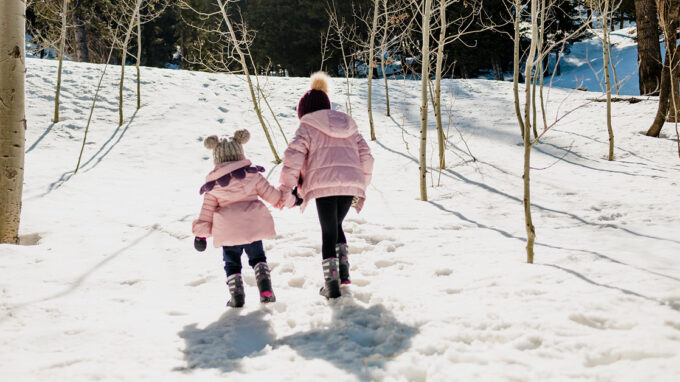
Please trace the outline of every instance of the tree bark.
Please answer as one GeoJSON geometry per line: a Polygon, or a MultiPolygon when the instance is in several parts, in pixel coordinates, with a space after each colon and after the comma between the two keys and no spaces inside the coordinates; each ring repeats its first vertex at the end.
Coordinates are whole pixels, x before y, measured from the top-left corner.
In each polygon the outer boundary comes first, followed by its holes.
{"type": "Polygon", "coordinates": [[[426,158],[427,140],[428,102],[428,89],[430,62],[429,58],[430,54],[429,44],[431,12],[432,12],[431,0],[425,0],[422,18],[422,40],[421,55],[422,59],[421,82],[421,130],[419,159],[420,171],[420,192],[422,201],[427,201],[427,186],[426,182],[427,166],[426,158]]]}
{"type": "Polygon", "coordinates": [[[441,25],[437,50],[435,76],[435,90],[433,103],[436,120],[438,142],[439,164],[440,169],[446,169],[445,150],[445,139],[442,121],[441,108],[441,80],[443,67],[444,49],[446,41],[446,0],[440,0],[439,7],[440,20],[441,25]]]}
{"type": "Polygon", "coordinates": [[[662,66],[658,28],[657,8],[654,0],[635,0],[636,19],[638,46],[639,84],[641,95],[659,95],[660,90],[662,66]]]}
{"type": "Polygon", "coordinates": [[[370,33],[369,49],[368,72],[367,79],[368,77],[368,86],[367,105],[370,129],[371,140],[376,140],[372,111],[372,91],[373,69],[375,54],[375,37],[377,32],[377,28],[380,0],[373,0],[374,6],[372,25],[370,33]]]}
{"type": "Polygon", "coordinates": [[[76,58],[78,62],[90,62],[87,37],[87,33],[85,29],[84,22],[77,8],[74,12],[75,33],[76,53],[76,58]]]}
{"type": "Polygon", "coordinates": [[[137,109],[139,110],[141,107],[141,81],[140,64],[142,51],[141,22],[141,17],[140,12],[137,12],[137,58],[136,62],[137,82],[137,109]]]}
{"type": "Polygon", "coordinates": [[[0,182],[0,209],[2,213],[0,220],[0,243],[7,243],[18,244],[18,235],[20,219],[24,170],[24,149],[26,122],[24,111],[25,41],[25,2],[20,0],[5,0],[0,3],[0,182]]]}
{"type": "Polygon", "coordinates": [[[521,0],[514,0],[514,5],[515,13],[513,21],[514,29],[514,40],[513,63],[513,90],[515,111],[522,137],[524,137],[524,133],[525,129],[520,106],[518,85],[520,80],[520,29],[521,11],[522,7],[521,0]]]}
{"type": "Polygon", "coordinates": [[[123,89],[124,85],[125,69],[128,45],[130,40],[131,32],[136,22],[140,7],[143,0],[136,0],[135,8],[131,17],[129,26],[128,26],[123,43],[121,57],[121,73],[119,87],[119,126],[122,125],[124,120],[123,115],[123,89]]]}
{"type": "MultiPolygon", "coordinates": [[[[524,189],[523,202],[525,218],[525,226],[527,237],[527,241],[526,250],[528,263],[533,263],[534,257],[535,228],[533,225],[531,211],[531,203],[530,174],[531,168],[530,163],[531,151],[533,145],[530,138],[531,130],[531,106],[532,88],[531,84],[533,81],[532,76],[532,72],[535,65],[535,59],[537,51],[538,35],[539,26],[537,25],[538,7],[539,0],[531,0],[531,7],[532,33],[531,44],[525,67],[525,100],[524,123],[524,164],[523,181],[524,189]]],[[[517,29],[519,24],[515,24],[517,29]]]]}
{"type": "Polygon", "coordinates": [[[662,128],[668,117],[669,111],[675,116],[676,114],[675,109],[673,100],[677,100],[678,82],[680,75],[678,68],[680,61],[678,54],[676,32],[678,25],[678,18],[680,11],[680,4],[674,1],[670,3],[668,7],[658,7],[661,22],[665,38],[666,52],[662,70],[661,87],[659,98],[659,104],[655,118],[646,135],[658,137],[662,128]]]}
{"type": "Polygon", "coordinates": [[[609,141],[609,146],[608,161],[614,161],[614,138],[611,115],[611,83],[609,66],[610,68],[610,42],[609,33],[607,29],[607,24],[610,20],[609,1],[604,1],[604,8],[602,12],[603,34],[603,38],[602,42],[603,48],[603,68],[605,73],[606,93],[607,100],[606,104],[606,118],[609,141]]]}

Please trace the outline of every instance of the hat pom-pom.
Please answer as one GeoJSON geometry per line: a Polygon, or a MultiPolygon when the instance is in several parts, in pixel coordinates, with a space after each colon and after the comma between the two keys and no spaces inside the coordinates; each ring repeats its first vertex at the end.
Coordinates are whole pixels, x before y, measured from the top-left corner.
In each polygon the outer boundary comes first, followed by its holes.
{"type": "Polygon", "coordinates": [[[311,75],[311,90],[318,90],[322,91],[328,95],[328,89],[330,77],[324,72],[317,72],[311,75]]]}
{"type": "Polygon", "coordinates": [[[240,144],[244,144],[248,142],[250,138],[250,134],[248,130],[242,129],[244,130],[239,130],[234,133],[233,141],[234,140],[240,144]]]}
{"type": "Polygon", "coordinates": [[[219,142],[219,138],[215,135],[213,135],[206,138],[205,138],[204,142],[204,146],[208,149],[213,149],[217,146],[219,142]]]}

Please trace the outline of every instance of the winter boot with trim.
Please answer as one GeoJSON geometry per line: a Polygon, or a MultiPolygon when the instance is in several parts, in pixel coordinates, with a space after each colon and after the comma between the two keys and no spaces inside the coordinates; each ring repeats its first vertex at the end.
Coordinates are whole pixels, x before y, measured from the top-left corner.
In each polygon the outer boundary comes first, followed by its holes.
{"type": "Polygon", "coordinates": [[[244,288],[242,279],[241,274],[233,274],[227,278],[227,284],[232,298],[228,301],[227,306],[234,308],[240,308],[244,306],[245,298],[244,288]]]}
{"type": "Polygon", "coordinates": [[[328,299],[332,299],[337,298],[341,296],[340,285],[339,273],[338,258],[329,258],[322,261],[322,265],[325,282],[325,286],[320,289],[320,294],[328,299]]]}
{"type": "Polygon", "coordinates": [[[256,279],[257,284],[260,294],[260,303],[266,303],[275,302],[276,298],[273,292],[268,264],[264,262],[259,262],[254,268],[256,279]]]}
{"type": "Polygon", "coordinates": [[[340,281],[342,285],[346,285],[351,284],[349,269],[350,265],[348,259],[348,247],[346,243],[340,243],[336,245],[336,254],[339,260],[339,273],[340,281]]]}

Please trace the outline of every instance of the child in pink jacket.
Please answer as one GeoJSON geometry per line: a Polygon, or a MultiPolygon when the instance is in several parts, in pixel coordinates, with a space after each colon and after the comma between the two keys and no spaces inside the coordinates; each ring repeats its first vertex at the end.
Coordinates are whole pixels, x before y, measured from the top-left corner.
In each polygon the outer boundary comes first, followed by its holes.
{"type": "Polygon", "coordinates": [[[200,188],[200,193],[205,195],[199,218],[193,222],[192,231],[196,235],[195,244],[197,250],[201,251],[205,249],[205,238],[212,236],[215,248],[222,247],[228,286],[231,298],[227,305],[233,307],[240,307],[244,305],[245,296],[241,274],[241,256],[244,250],[249,258],[249,265],[254,269],[261,302],[266,303],[276,301],[272,288],[269,269],[261,240],[275,237],[274,223],[268,208],[257,198],[260,197],[273,205],[279,205],[282,193],[271,185],[260,173],[266,171],[260,166],[252,166],[251,161],[245,158],[242,145],[249,140],[250,135],[247,130],[238,130],[232,139],[220,139],[215,135],[207,137],[204,142],[205,147],[212,150],[215,167],[206,177],[206,183],[200,188]]]}
{"type": "Polygon", "coordinates": [[[340,284],[350,284],[346,237],[341,225],[351,206],[360,212],[364,204],[366,187],[370,183],[374,161],[367,143],[358,131],[358,127],[352,117],[342,112],[331,110],[331,104],[327,94],[329,77],[323,73],[317,73],[312,76],[312,87],[300,99],[297,108],[300,125],[284,154],[283,168],[280,179],[284,203],[289,204],[291,191],[297,185],[297,193],[303,200],[301,207],[303,211],[310,199],[316,199],[317,210],[322,232],[322,265],[326,287],[321,289],[321,294],[328,298],[336,298],[341,295],[340,284]]]}

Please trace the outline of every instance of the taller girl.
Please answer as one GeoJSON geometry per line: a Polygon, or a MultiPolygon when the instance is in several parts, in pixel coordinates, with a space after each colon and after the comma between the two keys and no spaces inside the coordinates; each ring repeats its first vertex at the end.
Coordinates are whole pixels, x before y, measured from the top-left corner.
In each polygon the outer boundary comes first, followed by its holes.
{"type": "Polygon", "coordinates": [[[351,206],[360,212],[366,197],[365,191],[371,179],[374,159],[371,155],[369,146],[358,131],[357,125],[351,116],[339,111],[331,110],[331,104],[327,94],[329,78],[325,73],[317,72],[311,76],[311,88],[300,99],[297,108],[300,125],[285,152],[283,166],[280,179],[281,191],[291,193],[294,187],[298,186],[298,195],[304,200],[301,206],[303,212],[309,200],[316,199],[317,210],[322,232],[322,265],[325,285],[319,293],[328,298],[336,298],[341,296],[340,284],[349,284],[349,262],[347,256],[347,240],[341,225],[351,206]]]}

